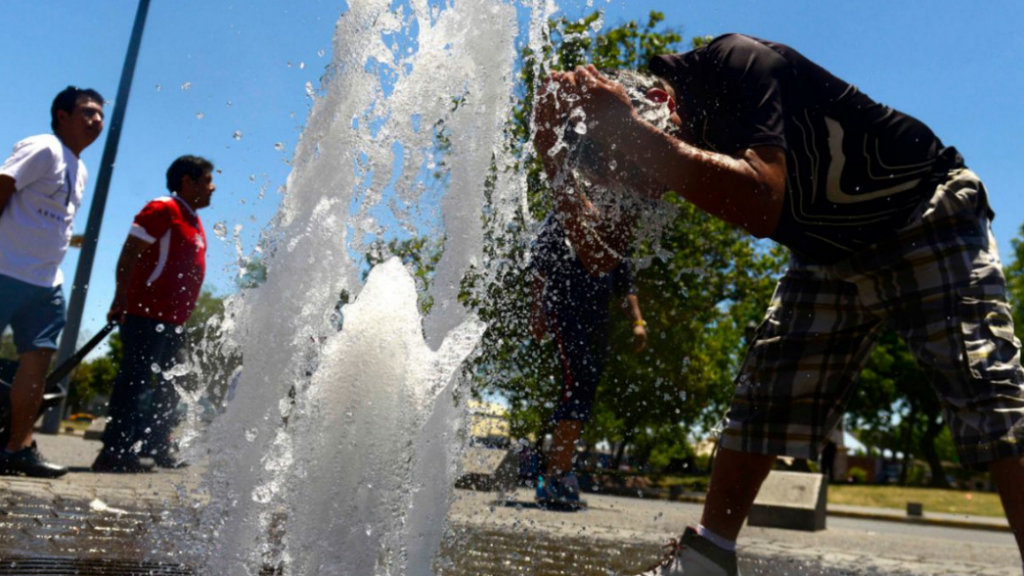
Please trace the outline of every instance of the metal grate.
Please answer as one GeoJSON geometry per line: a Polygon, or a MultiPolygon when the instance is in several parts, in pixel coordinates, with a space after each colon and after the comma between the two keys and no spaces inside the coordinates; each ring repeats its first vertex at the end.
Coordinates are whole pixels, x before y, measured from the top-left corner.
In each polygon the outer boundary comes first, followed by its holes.
{"type": "Polygon", "coordinates": [[[196,572],[191,568],[185,566],[161,563],[133,562],[106,560],[84,560],[65,558],[6,558],[0,561],[0,576],[66,576],[70,575],[83,576],[196,576],[196,572]]]}

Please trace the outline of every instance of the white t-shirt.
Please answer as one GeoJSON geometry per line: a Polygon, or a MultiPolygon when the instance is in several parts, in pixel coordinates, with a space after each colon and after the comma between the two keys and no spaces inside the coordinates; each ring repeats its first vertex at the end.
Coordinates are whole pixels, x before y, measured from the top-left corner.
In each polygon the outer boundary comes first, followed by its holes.
{"type": "Polygon", "coordinates": [[[87,179],[86,166],[54,135],[38,135],[19,141],[0,169],[0,174],[14,178],[17,188],[0,217],[0,273],[33,285],[50,287],[63,284],[63,276],[59,268],[67,250],[72,234],[72,223],[81,203],[87,179]]]}

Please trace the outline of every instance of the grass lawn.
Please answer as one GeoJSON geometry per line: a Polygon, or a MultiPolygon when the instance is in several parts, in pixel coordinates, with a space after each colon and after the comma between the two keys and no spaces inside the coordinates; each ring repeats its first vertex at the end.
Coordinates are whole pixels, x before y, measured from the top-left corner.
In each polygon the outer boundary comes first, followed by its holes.
{"type": "Polygon", "coordinates": [[[828,489],[828,503],[838,504],[901,509],[905,510],[907,502],[922,502],[925,512],[935,512],[996,517],[1004,517],[1004,511],[998,495],[994,493],[892,486],[831,484],[828,489]]]}

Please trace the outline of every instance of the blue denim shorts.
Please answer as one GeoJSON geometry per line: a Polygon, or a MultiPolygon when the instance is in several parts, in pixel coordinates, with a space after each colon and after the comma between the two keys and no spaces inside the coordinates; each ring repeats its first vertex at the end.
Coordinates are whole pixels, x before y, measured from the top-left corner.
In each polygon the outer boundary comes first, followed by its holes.
{"type": "Polygon", "coordinates": [[[0,333],[9,325],[13,331],[15,344],[19,354],[42,349],[58,349],[58,336],[65,324],[65,302],[62,286],[46,287],[31,284],[0,274],[0,333]]]}

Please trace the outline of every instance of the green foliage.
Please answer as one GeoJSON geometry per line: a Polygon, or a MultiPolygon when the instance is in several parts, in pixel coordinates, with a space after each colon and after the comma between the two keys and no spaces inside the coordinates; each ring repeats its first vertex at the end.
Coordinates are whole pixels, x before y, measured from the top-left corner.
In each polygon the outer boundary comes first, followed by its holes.
{"type": "Polygon", "coordinates": [[[848,474],[854,483],[858,483],[862,484],[867,482],[868,478],[868,473],[862,468],[855,466],[849,469],[848,474]]]}
{"type": "Polygon", "coordinates": [[[110,396],[121,360],[123,347],[120,339],[120,335],[115,333],[108,340],[109,349],[106,355],[79,365],[72,374],[70,381],[70,389],[67,406],[70,413],[83,412],[95,396],[110,396]]]}
{"type": "Polygon", "coordinates": [[[1024,225],[1022,225],[1018,236],[1011,241],[1013,252],[1013,262],[1004,268],[1008,295],[1012,308],[1015,331],[1018,338],[1024,339],[1024,225]]]}
{"type": "Polygon", "coordinates": [[[860,376],[855,396],[848,410],[848,421],[852,429],[857,431],[861,441],[870,447],[904,454],[904,468],[901,478],[903,484],[911,482],[911,458],[917,456],[925,459],[932,471],[932,486],[948,487],[941,461],[957,461],[957,454],[950,435],[942,417],[942,408],[927,375],[920,367],[911,351],[895,332],[885,329],[860,376]]]}

